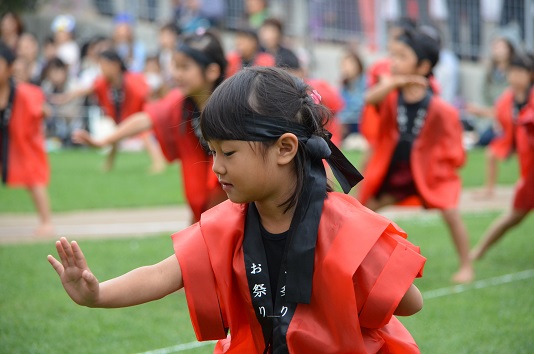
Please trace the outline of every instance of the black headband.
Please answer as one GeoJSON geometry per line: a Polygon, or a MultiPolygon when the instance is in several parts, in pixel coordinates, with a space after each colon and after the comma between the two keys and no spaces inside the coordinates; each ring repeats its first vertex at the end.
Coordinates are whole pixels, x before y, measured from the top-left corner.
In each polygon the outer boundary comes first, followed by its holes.
{"type": "Polygon", "coordinates": [[[360,173],[337,147],[330,140],[331,133],[326,139],[313,134],[309,129],[298,123],[281,118],[252,114],[245,117],[244,127],[247,141],[264,141],[275,140],[285,133],[291,133],[295,134],[299,141],[305,145],[307,151],[313,159],[319,161],[325,158],[330,167],[343,190],[346,194],[363,178],[360,173]]]}
{"type": "Polygon", "coordinates": [[[190,57],[194,60],[199,64],[204,66],[208,66],[210,64],[215,63],[215,60],[211,58],[204,53],[200,50],[194,48],[184,43],[181,43],[176,50],[183,53],[190,57]]]}

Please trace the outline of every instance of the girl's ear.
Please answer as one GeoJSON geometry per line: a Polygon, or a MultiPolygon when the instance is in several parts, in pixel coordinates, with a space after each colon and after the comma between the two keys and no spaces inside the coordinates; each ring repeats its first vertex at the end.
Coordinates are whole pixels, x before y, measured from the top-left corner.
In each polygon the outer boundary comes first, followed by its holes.
{"type": "Polygon", "coordinates": [[[298,150],[298,138],[294,134],[290,133],[285,133],[279,138],[275,144],[276,152],[277,156],[276,157],[279,165],[285,165],[292,162],[298,150]]]}
{"type": "Polygon", "coordinates": [[[206,67],[205,72],[205,76],[208,81],[213,83],[217,81],[217,80],[221,75],[221,69],[219,65],[215,63],[211,63],[206,67]]]}

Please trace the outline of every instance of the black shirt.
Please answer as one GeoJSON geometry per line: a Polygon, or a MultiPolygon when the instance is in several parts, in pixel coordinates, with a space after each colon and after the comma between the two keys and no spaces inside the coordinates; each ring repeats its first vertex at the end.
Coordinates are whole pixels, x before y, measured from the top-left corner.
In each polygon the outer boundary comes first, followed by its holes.
{"type": "Polygon", "coordinates": [[[283,233],[275,234],[270,233],[260,224],[261,235],[268,264],[269,275],[273,301],[275,301],[278,285],[278,281],[282,260],[284,255],[285,247],[289,230],[283,233]]]}
{"type": "Polygon", "coordinates": [[[412,132],[417,114],[421,106],[422,101],[414,103],[404,103],[404,107],[406,108],[406,122],[403,122],[404,128],[405,129],[401,129],[400,124],[402,123],[398,122],[400,135],[399,140],[394,152],[392,159],[393,162],[408,161],[410,160],[410,156],[413,143],[416,137],[412,136],[412,132]],[[404,131],[407,133],[402,133],[404,131]]]}

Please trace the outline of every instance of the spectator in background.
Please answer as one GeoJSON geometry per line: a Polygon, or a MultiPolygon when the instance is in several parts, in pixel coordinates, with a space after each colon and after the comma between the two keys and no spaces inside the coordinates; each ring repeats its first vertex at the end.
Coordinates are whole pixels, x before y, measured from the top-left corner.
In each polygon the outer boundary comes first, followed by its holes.
{"type": "Polygon", "coordinates": [[[79,68],[80,53],[80,49],[74,38],[74,31],[76,23],[75,18],[70,15],[60,15],[55,17],[51,25],[51,29],[54,35],[54,42],[56,49],[56,56],[60,59],[68,66],[69,72],[72,76],[76,75],[79,68]]]}
{"type": "Polygon", "coordinates": [[[160,28],[159,35],[159,51],[157,55],[159,60],[159,64],[166,84],[170,87],[174,86],[173,80],[172,69],[172,58],[179,40],[180,30],[174,23],[168,23],[160,28]]]}
{"type": "Polygon", "coordinates": [[[96,79],[101,73],[99,61],[99,53],[111,49],[113,45],[111,40],[108,37],[96,36],[89,40],[82,46],[80,70],[77,85],[86,88],[91,87],[96,79]]]}
{"type": "Polygon", "coordinates": [[[341,94],[344,103],[344,107],[339,113],[339,118],[342,125],[342,137],[345,138],[350,134],[359,132],[359,125],[364,105],[364,97],[366,86],[366,77],[363,63],[358,53],[353,48],[347,48],[342,58],[340,67],[342,83],[341,88],[341,94]]]}
{"type": "Polygon", "coordinates": [[[161,67],[157,56],[151,56],[153,57],[148,57],[145,63],[144,75],[150,91],[148,101],[157,100],[163,98],[167,92],[168,88],[165,84],[161,67]]]}
{"type": "Polygon", "coordinates": [[[184,34],[190,34],[195,32],[200,29],[208,29],[211,25],[211,23],[204,15],[201,8],[202,4],[201,0],[183,0],[175,4],[174,17],[175,15],[175,22],[181,29],[184,34]]]}
{"type": "Polygon", "coordinates": [[[0,23],[0,40],[13,50],[16,51],[18,41],[20,36],[24,32],[24,27],[22,19],[15,12],[8,11],[1,16],[0,23]]]}
{"type": "Polygon", "coordinates": [[[12,66],[12,75],[16,83],[30,83],[30,67],[29,63],[25,58],[21,57],[17,57],[13,63],[12,66]]]}
{"type": "Polygon", "coordinates": [[[278,66],[284,61],[284,57],[287,56],[295,55],[293,51],[283,45],[284,31],[282,22],[277,19],[273,18],[269,18],[264,21],[259,30],[259,35],[260,43],[267,53],[271,54],[275,59],[275,65],[278,66]]]}
{"type": "Polygon", "coordinates": [[[21,35],[17,47],[17,56],[23,58],[28,62],[29,70],[29,81],[34,84],[39,85],[43,68],[43,64],[42,59],[39,58],[39,46],[38,42],[36,38],[32,33],[26,32],[21,35]]]}
{"type": "MultiPolygon", "coordinates": [[[[80,117],[80,104],[79,100],[75,100],[63,105],[59,105],[51,104],[52,110],[52,114],[47,120],[47,136],[56,138],[60,140],[62,146],[71,145],[70,137],[72,130],[81,126],[78,120],[80,117]]],[[[60,58],[52,58],[43,71],[43,79],[41,87],[48,100],[53,94],[60,94],[68,92],[74,88],[72,77],[69,74],[68,66],[60,58]]]]}
{"type": "Polygon", "coordinates": [[[245,14],[248,24],[251,28],[258,29],[269,16],[266,0],[245,0],[245,14]]]}
{"type": "MultiPolygon", "coordinates": [[[[497,100],[503,93],[508,86],[507,75],[511,60],[516,51],[512,40],[501,36],[494,39],[491,44],[491,55],[490,64],[487,70],[482,88],[483,98],[483,104],[479,105],[471,103],[467,104],[467,112],[478,117],[492,119],[488,124],[482,124],[483,128],[479,141],[479,145],[487,145],[499,135],[501,127],[495,127],[496,122],[495,118],[494,105],[497,100]]],[[[480,198],[490,198],[493,196],[498,176],[498,160],[503,158],[496,156],[493,149],[488,148],[486,152],[486,160],[485,187],[476,196],[480,198]]]]}
{"type": "Polygon", "coordinates": [[[118,14],[114,19],[114,28],[112,37],[115,49],[124,62],[128,71],[140,73],[143,72],[146,56],[145,46],[139,41],[135,40],[132,26],[134,22],[133,17],[126,13],[122,14],[118,14]]]}
{"type": "Polygon", "coordinates": [[[478,60],[480,48],[481,36],[481,23],[480,0],[447,0],[448,12],[448,27],[450,32],[452,44],[452,49],[460,58],[474,61],[478,60]],[[463,41],[460,40],[460,31],[463,26],[460,21],[464,18],[467,18],[467,24],[469,28],[469,36],[470,40],[468,45],[463,41]]]}
{"type": "Polygon", "coordinates": [[[275,60],[273,56],[267,53],[261,52],[261,49],[258,36],[255,30],[247,27],[243,27],[237,30],[235,40],[235,52],[230,53],[227,58],[228,64],[226,75],[226,77],[230,77],[243,68],[250,66],[275,66],[275,60]]]}
{"type": "Polygon", "coordinates": [[[42,64],[43,68],[45,67],[50,60],[57,57],[57,49],[53,36],[49,36],[47,37],[46,37],[42,46],[41,59],[42,64]]]}

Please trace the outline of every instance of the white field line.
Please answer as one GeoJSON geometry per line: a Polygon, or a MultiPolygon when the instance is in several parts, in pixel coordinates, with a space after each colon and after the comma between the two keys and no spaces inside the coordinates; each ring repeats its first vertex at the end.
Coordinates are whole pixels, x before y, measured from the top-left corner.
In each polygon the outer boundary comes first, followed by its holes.
{"type": "Polygon", "coordinates": [[[534,277],[534,269],[529,269],[524,271],[518,272],[476,281],[470,284],[455,285],[455,286],[441,288],[427,291],[422,294],[424,299],[431,299],[462,293],[471,290],[480,289],[504,284],[516,281],[525,280],[534,277]]]}
{"type": "Polygon", "coordinates": [[[164,348],[154,350],[145,352],[138,354],[167,354],[181,352],[196,348],[205,346],[210,345],[216,343],[216,341],[208,341],[202,342],[194,341],[196,342],[191,342],[177,345],[175,346],[164,348]]]}
{"type": "MultiPolygon", "coordinates": [[[[481,289],[527,279],[534,278],[534,269],[529,269],[524,271],[476,281],[470,284],[451,286],[427,291],[422,293],[424,299],[426,300],[462,293],[470,290],[481,289]]],[[[198,342],[194,342],[186,343],[170,347],[158,349],[141,353],[139,354],[165,354],[176,353],[186,351],[191,349],[208,345],[215,343],[215,341],[202,342],[198,342]]]]}

